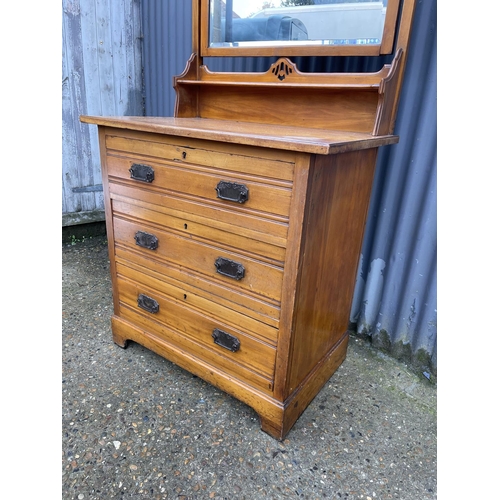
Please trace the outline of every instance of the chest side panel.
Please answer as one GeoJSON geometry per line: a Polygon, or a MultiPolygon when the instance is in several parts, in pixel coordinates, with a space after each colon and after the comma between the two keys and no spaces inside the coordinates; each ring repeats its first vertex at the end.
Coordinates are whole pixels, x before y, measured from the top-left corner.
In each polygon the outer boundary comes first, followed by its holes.
{"type": "Polygon", "coordinates": [[[342,338],[347,330],[357,268],[369,203],[376,157],[376,149],[367,150],[315,158],[310,176],[304,217],[303,244],[299,266],[293,327],[294,334],[291,349],[287,380],[288,385],[287,394],[292,393],[342,338]]]}

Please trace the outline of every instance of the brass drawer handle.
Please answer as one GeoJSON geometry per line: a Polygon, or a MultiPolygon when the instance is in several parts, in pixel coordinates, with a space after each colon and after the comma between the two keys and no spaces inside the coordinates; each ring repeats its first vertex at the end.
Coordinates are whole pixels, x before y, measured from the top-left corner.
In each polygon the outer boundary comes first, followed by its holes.
{"type": "Polygon", "coordinates": [[[133,164],[129,170],[132,179],[137,180],[144,182],[152,183],[154,179],[154,170],[151,166],[142,164],[133,164]]]}
{"type": "Polygon", "coordinates": [[[240,280],[244,277],[245,273],[245,269],[242,264],[222,257],[218,257],[215,261],[215,265],[217,273],[221,274],[228,277],[238,280],[240,280]]]}
{"type": "Polygon", "coordinates": [[[150,297],[143,294],[139,294],[137,301],[139,307],[153,314],[158,313],[159,309],[159,305],[157,301],[154,299],[150,297]]]}
{"type": "Polygon", "coordinates": [[[151,250],[156,250],[158,247],[158,239],[155,235],[141,231],[137,231],[135,235],[135,240],[137,245],[151,250]]]}
{"type": "Polygon", "coordinates": [[[217,193],[217,197],[224,200],[236,202],[243,203],[247,201],[249,196],[249,191],[247,187],[242,184],[234,183],[227,181],[220,181],[217,185],[216,189],[217,193]]]}
{"type": "Polygon", "coordinates": [[[233,352],[237,352],[240,348],[240,341],[234,336],[216,328],[213,331],[212,336],[214,340],[214,343],[220,346],[233,352]]]}

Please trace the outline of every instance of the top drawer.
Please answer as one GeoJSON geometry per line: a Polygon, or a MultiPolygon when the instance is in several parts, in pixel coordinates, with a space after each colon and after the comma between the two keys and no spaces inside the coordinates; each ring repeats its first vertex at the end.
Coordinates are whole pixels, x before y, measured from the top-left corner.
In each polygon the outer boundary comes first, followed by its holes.
{"type": "Polygon", "coordinates": [[[217,144],[195,141],[198,147],[188,141],[189,147],[174,144],[160,143],[146,139],[140,139],[106,136],[107,151],[106,164],[109,180],[129,183],[151,190],[167,191],[176,196],[194,196],[199,199],[233,208],[239,211],[257,212],[264,217],[266,213],[280,217],[284,223],[289,215],[292,188],[293,164],[263,157],[250,156],[206,148],[210,145],[215,148],[217,144]]]}
{"type": "Polygon", "coordinates": [[[278,215],[282,218],[288,218],[291,198],[291,187],[283,187],[261,183],[258,179],[240,175],[236,176],[232,173],[225,171],[209,171],[191,166],[175,165],[145,160],[139,157],[135,159],[107,156],[107,172],[111,181],[121,180],[133,183],[137,185],[146,183],[150,185],[149,189],[167,190],[177,196],[194,196],[201,201],[217,202],[226,206],[229,205],[236,210],[242,210],[259,211],[263,217],[266,213],[278,215]],[[134,172],[140,172],[142,178],[144,172],[151,172],[150,178],[155,177],[150,181],[145,181],[136,178],[134,172]]]}

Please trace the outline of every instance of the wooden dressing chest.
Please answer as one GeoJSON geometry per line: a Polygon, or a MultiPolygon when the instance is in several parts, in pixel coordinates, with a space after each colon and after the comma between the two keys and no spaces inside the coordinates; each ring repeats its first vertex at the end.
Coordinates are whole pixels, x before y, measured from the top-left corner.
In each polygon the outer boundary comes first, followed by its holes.
{"type": "MultiPolygon", "coordinates": [[[[220,74],[208,72],[197,53],[190,59],[184,73],[173,80],[177,95],[176,117],[80,117],[83,122],[98,125],[114,303],[112,326],[114,342],[123,347],[132,339],[248,404],[260,415],[262,430],[282,440],[299,416],[346,357],[349,316],[378,147],[397,142],[398,138],[391,134],[402,67],[401,51],[392,65],[370,75],[304,75],[287,59],[279,59],[265,74],[220,74]],[[268,108],[273,102],[281,104],[279,114],[268,108]]],[[[193,2],[195,16],[204,12],[205,0],[193,2]]]]}

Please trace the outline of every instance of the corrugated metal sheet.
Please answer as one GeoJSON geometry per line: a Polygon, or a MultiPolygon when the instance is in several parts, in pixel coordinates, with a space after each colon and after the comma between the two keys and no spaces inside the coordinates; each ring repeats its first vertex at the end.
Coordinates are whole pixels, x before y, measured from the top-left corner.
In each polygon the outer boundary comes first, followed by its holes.
{"type": "MultiPolygon", "coordinates": [[[[401,136],[400,144],[380,149],[374,185],[351,314],[354,329],[361,335],[366,335],[379,347],[425,371],[437,372],[436,220],[436,56],[436,0],[422,0],[417,3],[405,81],[402,93],[395,133],[401,136]]],[[[143,0],[146,107],[146,115],[172,116],[176,96],[172,88],[172,77],[182,72],[191,51],[191,3],[184,0],[171,0],[166,3],[143,0]]],[[[338,58],[318,57],[293,59],[301,71],[376,71],[389,58],[338,58]]],[[[214,58],[205,61],[213,71],[266,71],[275,58],[214,58]]]]}
{"type": "Polygon", "coordinates": [[[402,92],[395,133],[400,135],[400,143],[394,146],[381,149],[374,186],[351,316],[359,333],[369,335],[377,346],[388,350],[397,357],[410,361],[421,369],[437,370],[437,294],[436,271],[437,239],[437,195],[436,191],[437,167],[437,60],[436,34],[437,26],[436,0],[418,2],[410,45],[405,81],[402,92]]]}
{"type": "Polygon", "coordinates": [[[80,114],[109,115],[144,115],[142,80],[142,56],[140,2],[136,0],[62,0],[62,33],[63,37],[62,72],[62,157],[63,161],[62,198],[63,226],[104,219],[104,210],[99,152],[96,128],[79,122],[80,114]]]}
{"type": "Polygon", "coordinates": [[[145,112],[146,116],[174,116],[175,94],[172,85],[173,77],[183,72],[192,50],[192,29],[191,25],[192,13],[192,0],[172,0],[166,1],[142,0],[142,17],[144,37],[144,62],[145,112]]]}

